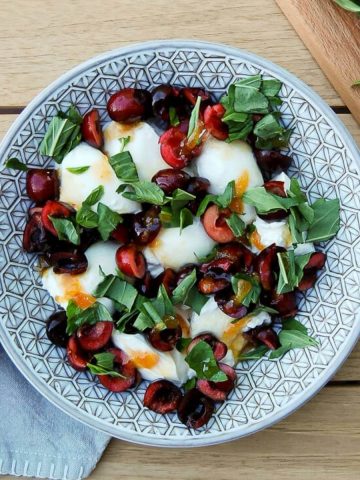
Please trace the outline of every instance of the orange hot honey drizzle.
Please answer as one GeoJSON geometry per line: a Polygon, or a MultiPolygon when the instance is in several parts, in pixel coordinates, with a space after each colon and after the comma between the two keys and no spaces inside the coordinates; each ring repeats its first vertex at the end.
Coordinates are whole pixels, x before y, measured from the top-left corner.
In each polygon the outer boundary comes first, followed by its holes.
{"type": "Polygon", "coordinates": [[[249,239],[250,243],[254,246],[260,251],[264,249],[266,247],[261,243],[261,239],[259,234],[256,229],[250,234],[249,239]]]}
{"type": "Polygon", "coordinates": [[[59,275],[59,283],[61,288],[64,293],[63,295],[54,296],[57,302],[65,302],[71,300],[75,301],[75,302],[80,308],[84,309],[89,307],[96,302],[96,298],[93,296],[84,292],[78,276],[72,276],[68,274],[59,275]]]}
{"type": "Polygon", "coordinates": [[[244,170],[244,172],[236,179],[235,184],[235,194],[233,199],[230,205],[230,209],[234,212],[239,214],[243,214],[243,207],[242,196],[248,187],[249,183],[249,174],[248,170],[244,170]]]}
{"type": "Polygon", "coordinates": [[[157,353],[153,352],[135,351],[133,351],[128,353],[131,360],[137,368],[145,368],[150,369],[154,367],[158,362],[160,357],[157,353]]]}

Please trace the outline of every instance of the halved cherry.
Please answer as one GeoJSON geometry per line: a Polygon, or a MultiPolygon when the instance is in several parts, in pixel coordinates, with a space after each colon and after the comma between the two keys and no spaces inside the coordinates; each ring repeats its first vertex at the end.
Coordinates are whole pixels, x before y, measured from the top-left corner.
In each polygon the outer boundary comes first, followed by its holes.
{"type": "Polygon", "coordinates": [[[149,298],[155,297],[157,294],[158,288],[158,284],[159,282],[151,276],[150,272],[147,271],[142,279],[136,279],[134,284],[135,288],[139,291],[139,293],[149,298]]]}
{"type": "Polygon", "coordinates": [[[146,390],[144,397],[144,406],[157,413],[164,414],[168,413],[172,411],[176,410],[182,398],[182,394],[180,389],[174,384],[167,380],[160,380],[150,383],[146,390]]]}
{"type": "Polygon", "coordinates": [[[255,338],[265,345],[270,349],[274,350],[278,348],[280,346],[280,342],[277,334],[272,328],[268,327],[267,328],[263,328],[258,331],[255,336],[255,338]]]}
{"type": "Polygon", "coordinates": [[[281,294],[277,294],[276,292],[271,293],[270,301],[265,302],[271,307],[278,311],[280,317],[285,318],[295,316],[298,311],[296,301],[296,296],[294,292],[290,292],[281,294]]]}
{"type": "Polygon", "coordinates": [[[152,242],[156,237],[160,231],[161,225],[159,215],[160,209],[156,206],[151,206],[151,207],[134,215],[132,219],[131,231],[131,235],[135,243],[142,246],[146,245],[152,242]]]}
{"type": "Polygon", "coordinates": [[[204,379],[198,379],[196,385],[197,389],[205,395],[215,401],[221,402],[225,400],[230,392],[234,387],[236,379],[236,373],[234,369],[230,366],[226,364],[219,363],[219,368],[228,376],[227,380],[220,382],[215,382],[204,379]]]}
{"type": "Polygon", "coordinates": [[[325,253],[321,252],[313,252],[308,262],[304,268],[304,270],[313,269],[321,269],[324,267],[326,260],[327,257],[325,253]]]}
{"type": "Polygon", "coordinates": [[[119,223],[115,229],[111,234],[111,238],[115,239],[117,241],[122,244],[127,243],[128,243],[129,239],[129,230],[127,226],[122,223],[119,223]]]}
{"type": "Polygon", "coordinates": [[[280,152],[273,150],[262,150],[255,148],[254,152],[257,162],[262,169],[270,172],[274,172],[279,169],[286,171],[289,167],[292,161],[291,157],[280,153],[280,152]]]}
{"type": "Polygon", "coordinates": [[[151,94],[147,90],[132,88],[124,88],[112,95],[108,101],[107,108],[110,118],[115,121],[126,123],[133,123],[148,117],[151,111],[151,94]]]}
{"type": "Polygon", "coordinates": [[[122,350],[115,348],[111,348],[106,351],[114,355],[114,368],[122,377],[118,377],[107,375],[98,375],[99,382],[105,387],[109,390],[113,392],[122,392],[132,387],[136,383],[137,377],[137,372],[136,368],[134,364],[122,350]]]}
{"type": "Polygon", "coordinates": [[[201,99],[201,109],[203,109],[210,104],[212,104],[212,101],[211,94],[205,90],[201,88],[195,87],[185,87],[181,89],[180,94],[187,103],[192,107],[196,104],[197,99],[200,95],[201,99]]]}
{"type": "Polygon", "coordinates": [[[206,107],[204,114],[204,119],[205,127],[212,136],[219,140],[225,140],[229,137],[228,127],[222,120],[225,112],[225,108],[220,104],[214,104],[216,105],[206,107]]]}
{"type": "Polygon", "coordinates": [[[191,178],[189,174],[182,170],[173,168],[167,168],[159,171],[153,176],[152,181],[156,184],[163,190],[166,195],[171,195],[175,189],[185,189],[189,182],[191,178]]]}
{"type": "Polygon", "coordinates": [[[255,269],[259,275],[262,286],[265,290],[272,290],[275,286],[275,282],[276,278],[275,275],[276,271],[275,267],[277,263],[277,248],[275,244],[273,244],[261,251],[256,258],[255,263],[255,269]]]}
{"type": "Polygon", "coordinates": [[[64,310],[53,313],[49,318],[46,323],[46,333],[49,340],[54,344],[61,347],[66,348],[69,339],[69,335],[66,332],[67,323],[67,319],[66,312],[64,310]]]}
{"type": "Polygon", "coordinates": [[[213,270],[218,271],[228,272],[231,270],[235,263],[236,262],[232,260],[227,258],[218,258],[206,263],[202,264],[199,269],[201,273],[206,273],[213,270]]]}
{"type": "Polygon", "coordinates": [[[80,345],[75,335],[72,335],[69,339],[67,346],[67,357],[68,361],[72,367],[76,370],[80,371],[84,371],[87,367],[87,363],[89,362],[89,354],[81,349],[80,345]]]}
{"type": "Polygon", "coordinates": [[[211,239],[219,243],[227,243],[233,241],[235,237],[232,231],[226,222],[226,218],[228,218],[231,214],[230,210],[226,209],[220,210],[217,205],[213,205],[208,207],[204,214],[202,218],[202,222],[205,230],[211,239]]]}
{"type": "Polygon", "coordinates": [[[45,204],[42,210],[41,216],[42,222],[45,228],[51,233],[55,236],[57,236],[57,233],[49,217],[64,218],[70,217],[74,211],[70,206],[58,201],[48,200],[45,204]]]}
{"type": "Polygon", "coordinates": [[[26,190],[28,195],[32,200],[38,204],[42,204],[48,200],[52,200],[58,198],[59,192],[59,181],[56,169],[37,169],[28,169],[26,176],[26,190]]]}
{"type": "Polygon", "coordinates": [[[204,333],[198,335],[192,340],[187,349],[188,354],[200,341],[204,341],[210,345],[213,351],[215,359],[218,361],[222,360],[226,356],[228,349],[225,343],[222,342],[210,333],[204,333]]]}
{"type": "Polygon", "coordinates": [[[93,147],[98,148],[102,146],[104,141],[103,134],[100,124],[100,116],[98,110],[93,109],[84,116],[81,128],[83,140],[93,147]]]}
{"type": "Polygon", "coordinates": [[[237,243],[233,242],[228,244],[219,246],[218,250],[217,248],[215,259],[228,259],[232,261],[242,269],[248,272],[252,272],[255,259],[255,255],[244,245],[241,243],[237,243]]]}
{"type": "Polygon", "coordinates": [[[190,152],[184,152],[183,147],[186,140],[186,134],[178,127],[172,127],[162,134],[159,140],[160,146],[160,150],[162,157],[167,164],[174,168],[180,169],[186,166],[190,162],[193,157],[190,152]]]}
{"type": "Polygon", "coordinates": [[[171,351],[175,346],[177,342],[182,336],[182,330],[179,322],[176,316],[168,316],[163,320],[167,328],[160,330],[156,327],[152,328],[148,334],[148,339],[152,346],[158,350],[163,351],[171,351]]]}
{"type": "Polygon", "coordinates": [[[214,294],[230,286],[230,281],[229,276],[225,276],[220,274],[218,275],[213,272],[207,272],[199,281],[197,287],[200,292],[205,295],[209,295],[214,294]]]}
{"type": "Polygon", "coordinates": [[[239,319],[244,317],[247,313],[247,308],[240,303],[237,302],[235,294],[229,289],[227,289],[215,294],[215,300],[222,311],[227,315],[233,318],[239,319]]]}
{"type": "Polygon", "coordinates": [[[51,252],[46,255],[46,259],[49,265],[53,266],[54,273],[59,274],[66,273],[72,275],[77,275],[83,273],[87,270],[88,265],[88,261],[84,253],[80,251],[74,250],[68,251],[59,251],[51,252]]]}
{"type": "Polygon", "coordinates": [[[88,351],[95,351],[99,350],[105,346],[110,340],[113,329],[113,322],[107,321],[100,321],[93,325],[85,324],[78,329],[76,335],[79,343],[83,350],[88,351]]]}
{"type": "Polygon", "coordinates": [[[195,388],[193,388],[187,392],[179,403],[177,413],[180,421],[188,427],[196,429],[201,427],[209,421],[214,411],[214,404],[212,400],[195,388]]]}
{"type": "Polygon", "coordinates": [[[130,244],[119,247],[116,253],[116,263],[119,269],[127,276],[134,277],[139,279],[144,277],[146,270],[146,261],[144,255],[140,252],[136,246],[132,244],[130,244]]]}
{"type": "Polygon", "coordinates": [[[37,212],[32,215],[28,221],[24,230],[23,239],[23,247],[26,252],[33,253],[43,253],[47,251],[50,247],[51,240],[51,236],[48,232],[44,227],[42,220],[41,212],[37,212]]]}
{"type": "Polygon", "coordinates": [[[311,288],[315,285],[317,278],[317,271],[313,269],[306,271],[304,271],[303,277],[300,282],[297,288],[301,291],[305,291],[311,288]]]}

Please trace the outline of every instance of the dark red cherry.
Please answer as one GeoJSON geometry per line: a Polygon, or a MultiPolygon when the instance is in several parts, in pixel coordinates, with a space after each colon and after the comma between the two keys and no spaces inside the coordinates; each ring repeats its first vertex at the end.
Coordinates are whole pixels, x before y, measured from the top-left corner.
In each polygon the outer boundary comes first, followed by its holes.
{"type": "Polygon", "coordinates": [[[61,218],[67,218],[71,216],[75,211],[70,206],[58,201],[48,200],[45,204],[42,210],[41,216],[42,222],[46,230],[47,230],[51,233],[57,238],[57,233],[55,228],[50,218],[50,217],[61,218]]]}
{"type": "Polygon", "coordinates": [[[214,411],[214,404],[212,400],[195,388],[193,388],[187,392],[179,403],[177,411],[179,420],[188,427],[196,429],[201,427],[209,421],[214,411]]]}
{"type": "Polygon", "coordinates": [[[236,379],[236,373],[234,369],[230,366],[226,364],[219,363],[219,368],[228,376],[227,380],[220,382],[215,382],[204,379],[198,379],[196,385],[197,389],[205,395],[217,403],[217,401],[221,402],[225,400],[230,392],[234,387],[236,379]]]}
{"type": "Polygon", "coordinates": [[[72,367],[76,370],[80,371],[84,371],[87,367],[87,363],[88,363],[90,359],[88,353],[83,351],[80,346],[75,335],[72,335],[69,339],[67,346],[67,357],[68,361],[72,367]]]}
{"type": "Polygon", "coordinates": [[[167,380],[160,380],[150,383],[146,390],[144,397],[144,406],[157,413],[164,414],[168,413],[177,409],[178,405],[182,398],[182,394],[180,389],[175,385],[167,380]]]}
{"type": "Polygon", "coordinates": [[[116,348],[111,348],[106,351],[114,355],[114,370],[118,372],[122,377],[117,377],[109,375],[98,375],[99,382],[105,387],[109,390],[113,392],[122,392],[127,390],[132,387],[136,383],[137,377],[137,371],[135,366],[133,363],[123,351],[116,348]]]}
{"type": "Polygon", "coordinates": [[[209,333],[200,334],[193,338],[187,349],[188,354],[200,341],[204,341],[210,345],[213,351],[215,359],[218,361],[222,360],[226,355],[228,350],[227,345],[216,338],[216,337],[209,333]]]}
{"type": "Polygon", "coordinates": [[[98,110],[93,109],[84,116],[81,128],[83,140],[93,147],[96,148],[100,148],[103,144],[104,141],[103,134],[100,123],[100,116],[98,110]]]}
{"type": "Polygon", "coordinates": [[[67,317],[65,311],[59,311],[52,314],[48,319],[46,323],[46,330],[47,336],[52,343],[56,345],[61,347],[66,348],[69,338],[68,334],[66,333],[67,323],[67,317]]]}
{"type": "Polygon", "coordinates": [[[107,108],[110,118],[115,121],[125,123],[133,123],[148,117],[151,110],[151,94],[147,90],[132,88],[124,88],[111,96],[107,104],[107,108]]]}
{"type": "Polygon", "coordinates": [[[109,321],[100,321],[93,325],[85,324],[78,329],[76,334],[78,342],[83,350],[88,351],[97,351],[104,347],[110,340],[113,329],[113,323],[109,321]]]}
{"type": "Polygon", "coordinates": [[[48,200],[54,200],[58,198],[59,194],[59,181],[57,171],[53,169],[28,169],[26,176],[26,190],[28,195],[34,202],[38,204],[42,204],[48,200]]]}
{"type": "Polygon", "coordinates": [[[161,224],[159,216],[159,207],[153,206],[145,210],[134,215],[132,225],[132,232],[131,232],[134,242],[138,245],[144,246],[150,243],[155,239],[159,232],[161,228],[161,224]]]}
{"type": "Polygon", "coordinates": [[[228,127],[222,120],[225,113],[225,108],[220,104],[214,104],[216,105],[206,107],[204,114],[204,119],[205,127],[209,132],[212,136],[219,140],[226,140],[229,135],[228,127]]]}

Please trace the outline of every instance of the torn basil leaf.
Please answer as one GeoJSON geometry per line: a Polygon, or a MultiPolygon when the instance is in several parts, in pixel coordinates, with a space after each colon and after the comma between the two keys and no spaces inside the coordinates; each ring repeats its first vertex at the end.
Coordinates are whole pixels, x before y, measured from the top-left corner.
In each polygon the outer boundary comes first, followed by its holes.
{"type": "Polygon", "coordinates": [[[176,110],[174,107],[170,106],[169,109],[169,121],[171,126],[175,127],[179,125],[180,123],[176,110]]]}
{"type": "Polygon", "coordinates": [[[138,172],[135,164],[129,151],[123,151],[109,158],[109,162],[115,173],[118,178],[122,181],[126,183],[132,184],[135,182],[139,182],[138,172]]]}
{"type": "Polygon", "coordinates": [[[80,245],[80,232],[78,227],[74,221],[66,218],[60,218],[49,216],[50,219],[57,233],[59,240],[63,240],[68,241],[76,245],[80,245]]]}
{"type": "Polygon", "coordinates": [[[269,348],[264,345],[251,350],[247,352],[241,353],[236,360],[241,361],[256,360],[262,358],[269,350],[269,348]]]}
{"type": "Polygon", "coordinates": [[[195,371],[199,379],[206,379],[215,382],[219,382],[226,381],[227,377],[225,373],[219,368],[213,352],[211,346],[207,343],[202,340],[195,345],[187,355],[185,359],[189,366],[191,368],[195,371]]]}
{"type": "Polygon", "coordinates": [[[246,226],[244,222],[237,213],[232,213],[230,217],[226,218],[226,222],[228,226],[229,226],[235,237],[239,237],[243,235],[245,231],[246,226]]]}
{"type": "Polygon", "coordinates": [[[66,330],[69,335],[71,335],[80,327],[85,324],[93,325],[100,321],[112,321],[112,317],[107,309],[102,303],[96,302],[87,309],[82,309],[78,307],[76,303],[72,300],[70,300],[67,307],[66,311],[67,319],[67,328],[66,330]]]}
{"type": "Polygon", "coordinates": [[[158,291],[157,298],[145,301],[139,308],[140,313],[134,323],[134,327],[141,331],[145,330],[147,328],[151,328],[155,327],[161,330],[166,328],[165,320],[167,316],[174,316],[176,312],[164,286],[162,284],[158,291]]]}
{"type": "Polygon", "coordinates": [[[196,213],[196,216],[201,216],[205,212],[207,208],[210,203],[214,203],[221,208],[227,208],[230,204],[233,199],[235,191],[235,181],[230,181],[227,185],[223,193],[218,195],[209,194],[204,197],[200,204],[196,213]]]}
{"type": "Polygon", "coordinates": [[[251,303],[257,303],[261,292],[261,286],[259,282],[255,276],[242,273],[238,273],[231,277],[231,282],[233,290],[237,298],[237,302],[247,307],[249,307],[251,303]]]}
{"type": "Polygon", "coordinates": [[[200,110],[201,98],[202,97],[198,96],[194,107],[191,113],[191,115],[189,121],[189,125],[187,134],[187,138],[191,138],[190,137],[193,133],[196,127],[199,120],[199,114],[200,110]]]}
{"type": "Polygon", "coordinates": [[[105,297],[110,299],[125,307],[130,311],[135,303],[138,293],[136,289],[129,283],[124,280],[120,279],[117,275],[110,274],[105,276],[103,280],[99,283],[93,294],[96,297],[105,297]]]}
{"type": "Polygon", "coordinates": [[[91,372],[96,375],[108,375],[113,377],[126,378],[126,377],[122,375],[117,371],[114,370],[114,363],[115,355],[109,352],[99,353],[94,355],[91,361],[91,363],[87,363],[87,366],[91,372]]]}
{"type": "Polygon", "coordinates": [[[97,227],[102,239],[102,240],[106,241],[118,225],[123,220],[120,214],[112,210],[107,206],[99,201],[97,208],[98,219],[98,223],[97,227]]]}
{"type": "Polygon", "coordinates": [[[5,167],[9,169],[12,169],[22,171],[26,171],[30,169],[23,163],[16,158],[9,158],[5,163],[5,167]]]}
{"type": "Polygon", "coordinates": [[[307,233],[307,242],[317,242],[329,240],[331,238],[337,233],[340,227],[340,204],[339,199],[327,200],[323,199],[319,199],[312,204],[312,208],[314,211],[314,216],[313,221],[310,226],[307,233]]]}
{"type": "Polygon", "coordinates": [[[91,166],[83,166],[81,167],[72,167],[66,168],[66,170],[73,174],[74,174],[78,175],[83,173],[87,171],[90,167],[91,166]]]}
{"type": "Polygon", "coordinates": [[[140,181],[135,183],[127,184],[122,184],[117,190],[117,192],[122,194],[125,198],[142,203],[150,203],[156,205],[163,205],[165,202],[165,196],[163,191],[156,184],[149,181],[140,181]]]}
{"type": "Polygon", "coordinates": [[[195,284],[197,280],[196,269],[194,268],[190,274],[186,276],[172,292],[172,300],[174,304],[186,304],[188,297],[190,291],[195,284]]]}

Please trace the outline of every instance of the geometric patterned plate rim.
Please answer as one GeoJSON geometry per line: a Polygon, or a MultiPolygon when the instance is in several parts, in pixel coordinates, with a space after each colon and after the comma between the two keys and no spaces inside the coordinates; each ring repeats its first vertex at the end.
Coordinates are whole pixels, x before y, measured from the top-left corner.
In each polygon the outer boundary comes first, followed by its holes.
{"type": "Polygon", "coordinates": [[[160,417],[141,407],[143,388],[134,393],[116,397],[95,384],[87,374],[69,374],[62,362],[62,354],[44,338],[44,319],[55,305],[41,287],[27,257],[21,254],[18,247],[28,202],[24,195],[24,183],[20,176],[1,172],[0,211],[0,235],[2,251],[0,255],[0,340],[7,353],[19,370],[38,391],[61,410],[87,425],[124,440],[146,445],[173,447],[205,446],[233,440],[271,426],[299,408],[319,391],[330,379],[350,354],[360,335],[360,306],[357,288],[360,280],[360,242],[357,227],[360,217],[360,190],[359,151],[350,134],[330,107],[309,87],[284,69],[252,53],[220,44],[182,39],[141,43],[113,50],[86,61],[63,75],[36,96],[18,117],[5,136],[0,148],[1,159],[14,153],[33,165],[44,165],[44,160],[35,153],[36,145],[56,107],[65,107],[75,99],[82,112],[91,104],[98,106],[105,120],[103,94],[119,85],[153,85],[170,81],[184,85],[190,82],[204,86],[219,94],[237,77],[258,72],[280,79],[284,85],[281,93],[284,100],[283,119],[295,128],[290,150],[295,159],[294,172],[310,195],[315,198],[323,192],[340,197],[342,207],[341,232],[325,248],[330,258],[328,268],[319,278],[319,286],[300,303],[303,320],[320,340],[319,352],[310,349],[305,353],[290,355],[280,361],[247,362],[239,368],[239,384],[228,402],[221,406],[208,426],[197,432],[188,431],[172,416],[160,417]],[[64,368],[64,376],[57,372],[64,368]]]}

